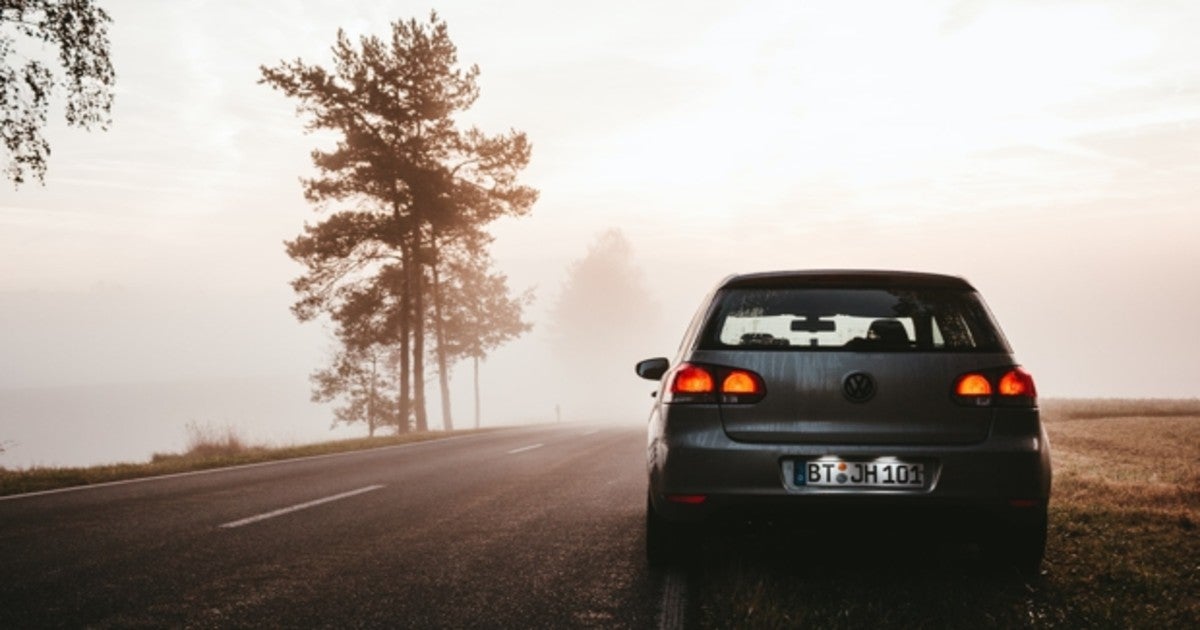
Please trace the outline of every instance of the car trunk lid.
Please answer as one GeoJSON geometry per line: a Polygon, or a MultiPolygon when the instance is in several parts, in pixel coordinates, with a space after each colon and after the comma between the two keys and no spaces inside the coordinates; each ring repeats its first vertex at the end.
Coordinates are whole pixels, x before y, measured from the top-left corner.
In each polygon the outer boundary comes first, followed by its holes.
{"type": "Polygon", "coordinates": [[[994,413],[990,408],[965,406],[955,402],[950,393],[957,377],[970,371],[1011,364],[1011,357],[1002,353],[883,352],[738,350],[734,351],[700,351],[692,360],[754,371],[761,376],[766,388],[766,396],[755,404],[721,404],[720,413],[726,433],[734,440],[753,442],[833,444],[969,444],[987,439],[994,413]]]}

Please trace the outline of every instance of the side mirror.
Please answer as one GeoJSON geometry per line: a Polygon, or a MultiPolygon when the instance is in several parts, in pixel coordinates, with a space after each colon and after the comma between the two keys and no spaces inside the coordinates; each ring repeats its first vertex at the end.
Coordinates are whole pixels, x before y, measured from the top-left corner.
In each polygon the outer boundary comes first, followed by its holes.
{"type": "Polygon", "coordinates": [[[669,367],[669,361],[665,358],[652,358],[637,363],[635,369],[638,375],[643,378],[649,380],[660,380],[669,367]]]}

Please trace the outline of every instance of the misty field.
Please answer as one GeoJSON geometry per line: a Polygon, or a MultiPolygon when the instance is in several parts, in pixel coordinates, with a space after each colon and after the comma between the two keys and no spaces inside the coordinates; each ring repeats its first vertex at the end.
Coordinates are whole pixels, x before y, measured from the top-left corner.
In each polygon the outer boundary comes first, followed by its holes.
{"type": "Polygon", "coordinates": [[[1047,553],[1041,577],[1030,580],[981,560],[977,550],[968,545],[920,545],[900,550],[867,541],[853,549],[779,552],[744,543],[745,549],[699,571],[691,590],[695,618],[705,627],[939,627],[985,627],[1200,628],[1200,400],[1177,401],[1096,400],[1092,401],[1050,401],[1042,406],[1053,448],[1054,480],[1047,553]]]}

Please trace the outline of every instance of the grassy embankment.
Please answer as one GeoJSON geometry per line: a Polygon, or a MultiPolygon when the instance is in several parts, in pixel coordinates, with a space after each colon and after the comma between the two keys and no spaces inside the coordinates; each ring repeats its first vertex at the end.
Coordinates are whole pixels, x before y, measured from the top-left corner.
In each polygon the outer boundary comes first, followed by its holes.
{"type": "Polygon", "coordinates": [[[693,616],[706,628],[852,628],[873,627],[936,628],[1023,627],[1068,628],[1200,628],[1200,401],[1087,400],[1045,402],[1042,407],[1052,445],[1055,472],[1047,555],[1041,577],[1025,581],[1011,571],[982,562],[971,546],[917,546],[899,551],[883,545],[872,549],[868,540],[858,550],[825,550],[811,541],[795,540],[799,552],[779,554],[777,549],[732,555],[700,570],[692,579],[693,616]]]}
{"type": "Polygon", "coordinates": [[[55,468],[43,467],[15,470],[0,468],[0,496],[49,490],[108,482],[303,457],[330,454],[396,445],[485,431],[489,429],[442,432],[417,432],[379,437],[351,439],[295,446],[271,447],[247,444],[235,431],[189,423],[187,447],[183,454],[155,454],[148,463],[124,463],[86,467],[55,468]]]}

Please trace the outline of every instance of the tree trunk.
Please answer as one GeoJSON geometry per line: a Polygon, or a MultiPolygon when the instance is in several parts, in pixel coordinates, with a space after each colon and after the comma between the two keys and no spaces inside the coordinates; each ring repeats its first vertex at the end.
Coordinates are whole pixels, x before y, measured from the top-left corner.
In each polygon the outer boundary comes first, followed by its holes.
{"type": "Polygon", "coordinates": [[[472,357],[473,361],[473,376],[474,398],[474,425],[475,429],[480,429],[480,398],[479,375],[479,366],[480,360],[477,355],[472,357]]]}
{"type": "Polygon", "coordinates": [[[368,437],[374,437],[376,426],[375,404],[376,400],[377,357],[372,353],[370,379],[368,389],[367,412],[368,437]]]}
{"type": "Polygon", "coordinates": [[[403,267],[399,294],[400,298],[399,339],[400,344],[399,395],[397,429],[399,433],[407,433],[410,428],[409,422],[412,407],[411,388],[411,362],[410,358],[411,318],[412,308],[409,288],[413,285],[412,279],[413,257],[411,246],[402,243],[401,254],[403,267]]]}
{"type": "Polygon", "coordinates": [[[438,266],[438,253],[435,249],[431,254],[433,261],[431,265],[432,275],[432,291],[436,348],[436,356],[442,416],[443,429],[447,431],[453,430],[449,384],[449,372],[445,341],[444,321],[442,314],[442,296],[438,266]]]}
{"type": "Polygon", "coordinates": [[[421,249],[422,241],[422,222],[418,217],[416,233],[414,234],[415,264],[412,287],[412,339],[413,405],[417,431],[428,431],[428,425],[425,401],[425,320],[426,312],[424,296],[425,292],[424,263],[421,249]]]}

